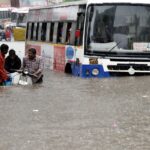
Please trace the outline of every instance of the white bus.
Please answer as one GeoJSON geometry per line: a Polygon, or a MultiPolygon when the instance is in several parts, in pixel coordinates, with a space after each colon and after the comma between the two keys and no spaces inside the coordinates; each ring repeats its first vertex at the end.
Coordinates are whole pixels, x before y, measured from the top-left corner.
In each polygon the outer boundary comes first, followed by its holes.
{"type": "Polygon", "coordinates": [[[45,8],[35,9],[30,9],[29,14],[26,38],[26,49],[33,47],[37,48],[38,54],[42,56],[45,62],[45,67],[54,70],[63,71],[81,77],[107,77],[119,75],[133,75],[150,74],[150,2],[147,0],[140,1],[136,0],[91,0],[87,2],[76,2],[57,5],[45,8]]]}
{"type": "Polygon", "coordinates": [[[29,8],[27,7],[23,7],[21,8],[12,8],[11,14],[11,18],[12,26],[14,26],[17,27],[15,26],[22,27],[26,27],[27,19],[29,8]]]}
{"type": "Polygon", "coordinates": [[[0,8],[0,25],[4,27],[6,25],[4,24],[11,21],[11,7],[7,7],[5,8],[0,8]]]}
{"type": "Polygon", "coordinates": [[[14,37],[14,40],[19,41],[25,41],[25,36],[27,23],[27,19],[29,10],[29,7],[22,7],[20,8],[12,8],[11,15],[11,26],[13,27],[13,31],[14,35],[13,33],[14,37]]]}

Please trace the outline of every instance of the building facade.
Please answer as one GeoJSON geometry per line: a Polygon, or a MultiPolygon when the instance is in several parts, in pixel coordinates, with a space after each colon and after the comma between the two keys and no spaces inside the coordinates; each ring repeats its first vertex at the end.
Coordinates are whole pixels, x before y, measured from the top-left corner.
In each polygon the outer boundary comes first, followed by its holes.
{"type": "Polygon", "coordinates": [[[0,0],[0,7],[4,7],[2,8],[6,7],[10,7],[11,6],[10,1],[11,0],[0,0]]]}
{"type": "Polygon", "coordinates": [[[20,6],[19,1],[20,0],[11,0],[11,6],[14,7],[19,7],[20,6]]]}

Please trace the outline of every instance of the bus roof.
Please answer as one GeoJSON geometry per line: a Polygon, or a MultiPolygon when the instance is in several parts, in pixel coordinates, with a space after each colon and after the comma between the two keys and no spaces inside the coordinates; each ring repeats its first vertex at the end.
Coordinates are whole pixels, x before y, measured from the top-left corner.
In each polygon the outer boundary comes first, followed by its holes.
{"type": "Polygon", "coordinates": [[[86,7],[85,7],[87,3],[86,1],[81,1],[79,2],[73,2],[65,3],[54,5],[49,6],[47,7],[37,8],[33,8],[29,10],[28,21],[29,22],[34,22],[51,21],[76,21],[77,19],[77,17],[78,13],[79,13],[85,10],[86,7]]]}
{"type": "Polygon", "coordinates": [[[97,4],[110,3],[110,4],[115,3],[123,3],[136,4],[150,4],[150,0],[88,0],[88,5],[91,4],[97,4]]]}
{"type": "Polygon", "coordinates": [[[0,8],[0,11],[10,11],[11,9],[11,7],[8,7],[4,8],[0,8]]]}
{"type": "Polygon", "coordinates": [[[34,8],[30,8],[30,10],[43,9],[47,8],[45,9],[50,8],[55,8],[60,7],[73,6],[83,5],[87,4],[87,1],[85,0],[80,0],[82,1],[67,2],[63,2],[58,4],[54,4],[49,6],[38,7],[34,8]]]}
{"type": "Polygon", "coordinates": [[[28,13],[29,9],[29,7],[24,7],[20,8],[12,8],[12,11],[10,12],[23,13],[28,13]]]}

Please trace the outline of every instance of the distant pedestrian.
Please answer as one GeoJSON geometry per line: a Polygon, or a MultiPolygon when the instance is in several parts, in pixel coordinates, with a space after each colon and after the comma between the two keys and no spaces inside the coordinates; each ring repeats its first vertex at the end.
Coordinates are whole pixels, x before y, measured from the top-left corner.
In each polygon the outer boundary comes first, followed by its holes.
{"type": "Polygon", "coordinates": [[[11,41],[11,31],[8,27],[7,29],[6,27],[5,36],[6,41],[11,41]]]}
{"type": "Polygon", "coordinates": [[[21,60],[16,54],[14,49],[12,49],[9,51],[9,55],[6,57],[5,62],[5,69],[10,73],[12,73],[17,72],[15,71],[21,68],[21,60]]]}

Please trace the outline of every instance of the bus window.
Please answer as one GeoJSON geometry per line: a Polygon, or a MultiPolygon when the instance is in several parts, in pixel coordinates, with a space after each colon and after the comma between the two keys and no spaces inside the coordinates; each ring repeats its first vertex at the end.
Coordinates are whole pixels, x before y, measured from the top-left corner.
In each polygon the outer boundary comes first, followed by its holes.
{"type": "Polygon", "coordinates": [[[71,29],[70,34],[70,39],[69,44],[74,45],[75,45],[75,34],[77,26],[77,23],[76,22],[72,22],[71,28],[70,31],[71,29]]]}
{"type": "Polygon", "coordinates": [[[38,41],[41,41],[41,33],[42,27],[42,23],[40,21],[38,31],[38,41]]]}
{"type": "Polygon", "coordinates": [[[66,22],[63,24],[62,35],[61,43],[65,43],[63,44],[67,43],[66,39],[67,33],[67,24],[69,23],[66,22]]]}
{"type": "Polygon", "coordinates": [[[71,35],[72,29],[72,23],[68,23],[67,25],[67,29],[66,33],[67,31],[66,38],[66,42],[70,44],[71,35]]]}
{"type": "Polygon", "coordinates": [[[53,40],[54,27],[54,23],[52,22],[51,21],[50,32],[50,42],[54,41],[53,40]]]}
{"type": "Polygon", "coordinates": [[[1,18],[4,19],[4,12],[2,10],[1,14],[1,18]]]}
{"type": "Polygon", "coordinates": [[[57,37],[57,43],[60,43],[62,40],[63,27],[63,23],[61,22],[58,23],[57,37]]]}
{"type": "Polygon", "coordinates": [[[51,24],[49,23],[51,22],[47,23],[46,36],[46,40],[48,43],[50,36],[50,30],[51,24]]]}
{"type": "Polygon", "coordinates": [[[29,23],[28,30],[28,40],[32,39],[31,38],[31,31],[32,23],[29,23]]]}
{"type": "Polygon", "coordinates": [[[80,37],[76,37],[76,39],[75,44],[78,45],[82,45],[83,35],[84,21],[84,14],[83,13],[79,13],[78,15],[77,24],[77,30],[81,31],[80,32],[80,37]]]}
{"type": "Polygon", "coordinates": [[[17,21],[17,25],[20,26],[25,27],[26,26],[27,14],[28,13],[19,13],[18,16],[17,21]]]}
{"type": "Polygon", "coordinates": [[[39,27],[39,23],[37,23],[36,34],[36,42],[38,39],[38,35],[39,27]]]}
{"type": "Polygon", "coordinates": [[[27,23],[26,35],[26,39],[28,39],[29,27],[29,23],[27,23]]]}
{"type": "Polygon", "coordinates": [[[6,15],[4,14],[6,14],[3,10],[3,19],[7,18],[5,17],[6,15]]]}
{"type": "Polygon", "coordinates": [[[58,31],[57,33],[58,27],[58,22],[55,22],[54,27],[53,42],[54,43],[58,42],[57,41],[57,38],[58,34],[57,36],[58,31]]]}
{"type": "Polygon", "coordinates": [[[37,41],[36,40],[36,35],[37,23],[35,23],[34,26],[33,36],[33,40],[37,41]]]}
{"type": "Polygon", "coordinates": [[[32,23],[31,28],[31,40],[33,40],[34,27],[34,23],[32,23]]]}
{"type": "Polygon", "coordinates": [[[41,38],[41,40],[44,41],[46,40],[46,35],[47,23],[43,22],[45,23],[42,23],[41,38]]]}

